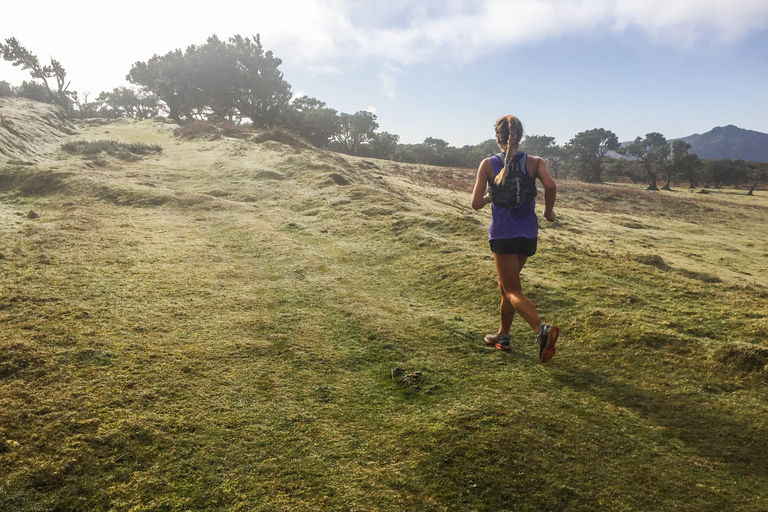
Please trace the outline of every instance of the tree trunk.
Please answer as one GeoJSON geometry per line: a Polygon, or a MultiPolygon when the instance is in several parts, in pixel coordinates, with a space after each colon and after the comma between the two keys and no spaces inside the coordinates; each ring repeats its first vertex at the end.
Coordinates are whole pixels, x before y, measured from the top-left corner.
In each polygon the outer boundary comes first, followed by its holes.
{"type": "Polygon", "coordinates": [[[753,192],[757,185],[757,180],[750,188],[747,194],[747,195],[752,196],[753,194],[753,192]]]}
{"type": "Polygon", "coordinates": [[[652,176],[649,181],[649,188],[648,186],[647,190],[655,191],[659,190],[657,186],[657,178],[656,176],[652,176]]]}
{"type": "Polygon", "coordinates": [[[598,166],[592,170],[592,173],[589,180],[590,183],[602,183],[602,166],[600,165],[598,166]]]}

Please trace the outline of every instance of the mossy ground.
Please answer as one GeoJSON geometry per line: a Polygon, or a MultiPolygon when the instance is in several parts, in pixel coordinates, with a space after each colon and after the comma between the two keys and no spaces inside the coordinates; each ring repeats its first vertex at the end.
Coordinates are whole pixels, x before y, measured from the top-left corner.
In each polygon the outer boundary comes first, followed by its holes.
{"type": "Polygon", "coordinates": [[[540,249],[523,271],[524,288],[545,320],[561,325],[560,351],[550,364],[540,365],[530,329],[517,318],[509,354],[484,347],[482,336],[497,326],[498,292],[484,233],[489,214],[468,208],[473,172],[358,159],[262,139],[185,140],[172,136],[172,125],[120,121],[84,129],[70,140],[157,144],[164,150],[129,163],[104,155],[101,163],[60,151],[35,165],[5,165],[0,178],[0,510],[532,510],[765,510],[768,506],[768,401],[765,390],[768,373],[768,235],[764,229],[768,200],[763,191],[752,197],[729,193],[649,192],[630,186],[560,182],[557,223],[542,225],[540,249]],[[392,374],[393,367],[423,374],[419,387],[403,386],[392,374]]]}

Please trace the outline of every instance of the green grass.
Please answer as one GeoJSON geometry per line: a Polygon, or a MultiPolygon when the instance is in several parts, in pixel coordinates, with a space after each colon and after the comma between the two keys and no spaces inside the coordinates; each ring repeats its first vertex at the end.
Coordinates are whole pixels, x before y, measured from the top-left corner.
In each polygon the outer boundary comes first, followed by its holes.
{"type": "Polygon", "coordinates": [[[760,227],[768,207],[766,196],[648,192],[629,186],[561,182],[557,223],[542,226],[540,250],[523,269],[524,288],[543,316],[564,329],[557,357],[540,366],[530,330],[517,318],[509,354],[484,347],[482,336],[497,326],[498,290],[484,234],[489,212],[474,213],[468,206],[473,173],[357,159],[270,141],[178,139],[165,126],[146,121],[82,129],[77,140],[102,140],[105,127],[121,143],[161,145],[163,152],[89,168],[81,156],[59,153],[48,163],[0,168],[0,510],[319,510],[760,510],[768,507],[767,345],[768,237],[760,227]],[[423,374],[419,387],[402,386],[392,369],[423,374]]]}

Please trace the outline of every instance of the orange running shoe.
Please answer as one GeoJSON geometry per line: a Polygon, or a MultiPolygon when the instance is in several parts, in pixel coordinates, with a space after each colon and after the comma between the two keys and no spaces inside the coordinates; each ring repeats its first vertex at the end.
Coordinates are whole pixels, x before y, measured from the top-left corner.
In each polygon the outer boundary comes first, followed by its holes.
{"type": "Polygon", "coordinates": [[[536,337],[536,342],[538,343],[540,350],[539,355],[541,363],[546,363],[552,359],[556,352],[556,344],[560,331],[558,327],[546,324],[542,324],[536,337]]]}

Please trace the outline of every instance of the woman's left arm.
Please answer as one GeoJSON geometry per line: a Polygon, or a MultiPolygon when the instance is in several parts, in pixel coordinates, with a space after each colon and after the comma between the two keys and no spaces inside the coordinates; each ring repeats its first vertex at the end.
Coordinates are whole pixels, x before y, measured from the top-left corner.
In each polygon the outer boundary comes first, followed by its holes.
{"type": "Polygon", "coordinates": [[[475,210],[479,210],[487,204],[491,202],[490,197],[486,192],[486,189],[489,182],[489,171],[491,176],[493,171],[490,159],[484,159],[479,166],[475,185],[473,190],[471,204],[475,210]]]}
{"type": "Polygon", "coordinates": [[[553,209],[556,197],[556,184],[549,174],[546,167],[546,161],[542,158],[538,158],[538,163],[536,176],[541,182],[545,190],[545,207],[544,216],[548,221],[552,222],[556,219],[553,209]]]}

